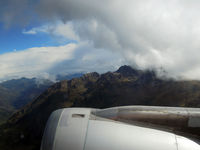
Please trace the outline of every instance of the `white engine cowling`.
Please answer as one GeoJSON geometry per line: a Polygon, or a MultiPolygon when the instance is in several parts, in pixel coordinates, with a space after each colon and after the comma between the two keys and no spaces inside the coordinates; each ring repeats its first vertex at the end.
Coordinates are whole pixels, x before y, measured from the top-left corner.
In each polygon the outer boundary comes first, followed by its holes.
{"type": "Polygon", "coordinates": [[[82,108],[69,108],[58,110],[52,113],[47,123],[42,142],[41,150],[200,150],[200,145],[197,143],[185,137],[179,136],[172,133],[167,132],[159,130],[136,126],[123,123],[107,119],[101,118],[91,114],[92,109],[82,108]]]}

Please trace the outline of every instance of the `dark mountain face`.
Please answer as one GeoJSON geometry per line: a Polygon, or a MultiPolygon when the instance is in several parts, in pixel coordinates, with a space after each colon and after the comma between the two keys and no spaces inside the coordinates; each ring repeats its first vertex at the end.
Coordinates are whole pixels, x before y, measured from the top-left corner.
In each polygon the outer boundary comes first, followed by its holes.
{"type": "Polygon", "coordinates": [[[121,75],[129,77],[127,76],[136,76],[140,75],[141,71],[140,70],[136,70],[130,67],[131,66],[124,65],[126,66],[121,66],[116,72],[121,74],[121,75]]]}
{"type": "Polygon", "coordinates": [[[3,82],[4,83],[0,83],[0,122],[2,122],[12,113],[16,110],[20,108],[38,96],[51,85],[54,83],[48,80],[41,80],[33,78],[33,79],[22,78],[20,79],[15,79],[3,82]]]}
{"type": "Polygon", "coordinates": [[[0,123],[6,120],[10,114],[14,111],[14,108],[11,106],[9,101],[11,101],[11,97],[13,97],[16,95],[14,94],[7,89],[3,87],[0,85],[0,123]]]}
{"type": "Polygon", "coordinates": [[[46,122],[51,112],[59,108],[72,107],[87,107],[102,108],[127,105],[142,105],[177,106],[200,107],[200,81],[184,81],[162,80],[156,77],[155,73],[152,71],[141,71],[132,69],[128,66],[124,66],[114,73],[110,72],[100,75],[97,73],[92,73],[84,75],[84,76],[67,81],[62,81],[55,84],[49,88],[34,101],[13,115],[8,122],[0,127],[0,149],[13,149],[11,150],[19,149],[23,150],[24,149],[28,150],[39,149],[42,135],[46,122]]]}

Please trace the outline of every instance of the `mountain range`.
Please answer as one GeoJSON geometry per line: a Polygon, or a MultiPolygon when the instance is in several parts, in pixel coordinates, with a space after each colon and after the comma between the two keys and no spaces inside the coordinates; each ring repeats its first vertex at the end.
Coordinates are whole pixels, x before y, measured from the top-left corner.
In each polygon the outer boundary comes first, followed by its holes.
{"type": "Polygon", "coordinates": [[[129,105],[143,105],[166,106],[193,107],[200,107],[200,81],[178,81],[170,79],[161,79],[157,77],[155,72],[151,70],[145,70],[145,71],[134,69],[129,66],[123,66],[114,72],[108,72],[103,74],[99,74],[95,72],[84,75],[78,78],[74,78],[70,80],[65,80],[56,83],[51,86],[33,101],[29,103],[10,117],[6,123],[0,126],[0,149],[9,150],[39,150],[42,136],[46,122],[50,114],[57,109],[71,107],[85,107],[102,108],[129,105]]]}
{"type": "MultiPolygon", "coordinates": [[[[0,83],[0,123],[4,122],[10,115],[28,103],[33,100],[41,94],[50,86],[55,83],[55,81],[52,81],[48,79],[35,78],[31,78],[31,79],[23,77],[24,78],[14,79],[6,81],[0,83]]],[[[56,77],[56,83],[57,82],[64,80],[69,80],[73,78],[81,77],[84,74],[80,73],[75,73],[73,74],[63,75],[59,75],[59,73],[56,77]]]]}
{"type": "Polygon", "coordinates": [[[0,123],[5,121],[12,113],[26,104],[38,96],[51,85],[53,84],[53,82],[49,80],[32,78],[33,79],[23,78],[19,78],[21,79],[16,79],[10,80],[0,83],[0,123]]]}

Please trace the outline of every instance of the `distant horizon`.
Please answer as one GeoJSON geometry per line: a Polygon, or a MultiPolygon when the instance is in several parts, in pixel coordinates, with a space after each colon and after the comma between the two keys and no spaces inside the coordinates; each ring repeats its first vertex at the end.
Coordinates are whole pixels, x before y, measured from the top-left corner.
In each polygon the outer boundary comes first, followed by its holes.
{"type": "Polygon", "coordinates": [[[172,77],[168,76],[167,72],[162,68],[159,70],[154,68],[144,69],[139,68],[135,68],[129,65],[121,65],[123,66],[119,66],[117,69],[113,70],[107,70],[103,72],[94,71],[86,72],[86,71],[66,73],[61,73],[45,76],[19,76],[11,77],[7,79],[1,80],[0,78],[0,83],[1,83],[12,80],[19,80],[24,78],[27,79],[37,79],[48,80],[53,82],[57,82],[60,80],[57,78],[62,77],[60,78],[64,77],[77,75],[81,75],[89,74],[95,72],[101,75],[110,72],[114,72],[118,71],[121,67],[131,67],[131,69],[139,71],[153,71],[156,75],[159,78],[165,80],[169,80],[186,81],[200,81],[200,80],[196,79],[196,80],[184,78],[179,76],[180,77],[172,77]]]}

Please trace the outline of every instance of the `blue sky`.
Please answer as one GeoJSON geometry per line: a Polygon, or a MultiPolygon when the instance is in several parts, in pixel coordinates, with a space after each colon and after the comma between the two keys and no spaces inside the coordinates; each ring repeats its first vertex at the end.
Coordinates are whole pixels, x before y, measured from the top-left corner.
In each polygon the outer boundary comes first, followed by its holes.
{"type": "MultiPolygon", "coordinates": [[[[15,27],[13,27],[5,28],[3,24],[1,22],[0,27],[0,49],[0,54],[6,53],[8,52],[12,52],[16,50],[18,51],[27,49],[33,47],[44,47],[53,46],[57,46],[69,43],[71,41],[64,41],[66,42],[62,44],[60,43],[54,38],[45,33],[33,34],[35,35],[29,34],[23,34],[23,28],[19,26],[15,27]]],[[[27,29],[31,27],[26,27],[26,29],[27,29]]]]}

